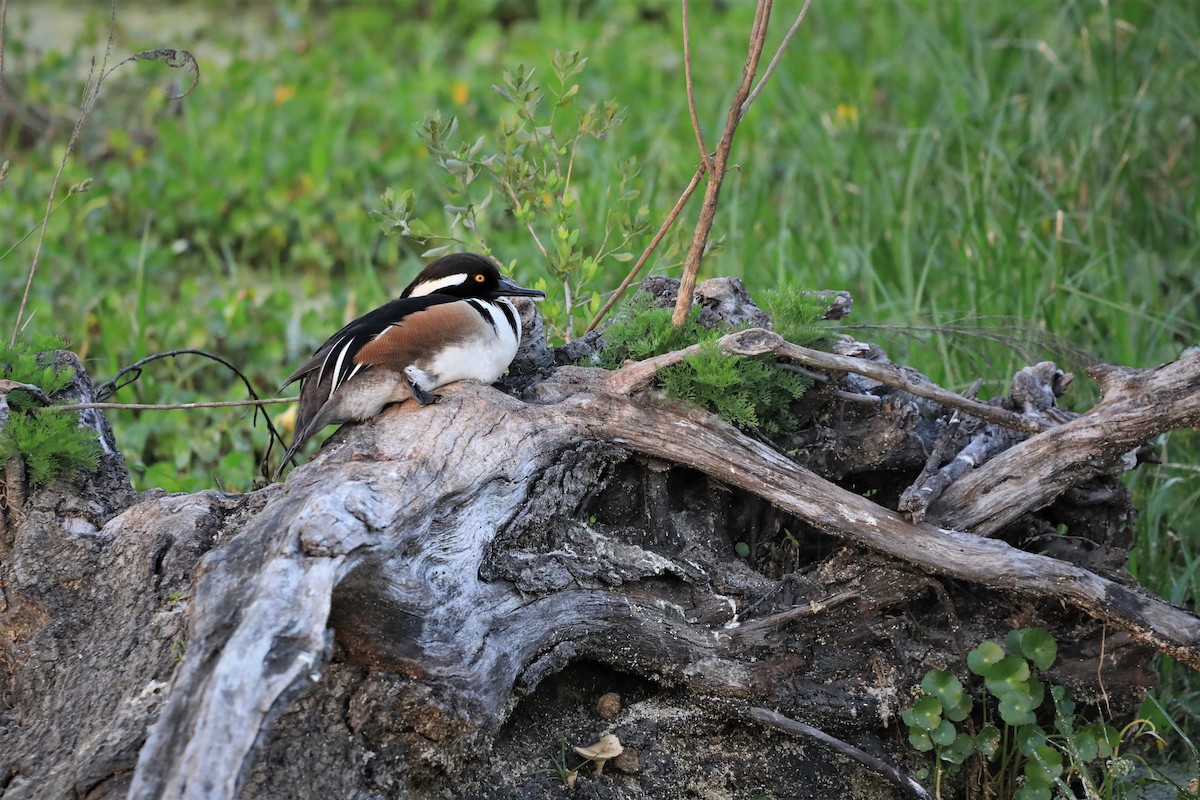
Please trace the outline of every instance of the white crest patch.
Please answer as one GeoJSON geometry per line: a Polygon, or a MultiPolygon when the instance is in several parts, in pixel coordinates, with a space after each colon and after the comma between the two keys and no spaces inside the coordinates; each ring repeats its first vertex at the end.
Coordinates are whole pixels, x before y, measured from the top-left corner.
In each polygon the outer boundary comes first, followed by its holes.
{"type": "Polygon", "coordinates": [[[467,273],[460,273],[433,280],[424,281],[416,285],[409,296],[414,297],[426,296],[445,288],[460,286],[466,283],[469,277],[467,273]]]}

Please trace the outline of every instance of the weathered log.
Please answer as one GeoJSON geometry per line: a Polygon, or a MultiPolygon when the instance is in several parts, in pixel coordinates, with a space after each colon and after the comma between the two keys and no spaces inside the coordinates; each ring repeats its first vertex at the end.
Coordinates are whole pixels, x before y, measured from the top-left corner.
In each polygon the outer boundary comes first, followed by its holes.
{"type": "MultiPolygon", "coordinates": [[[[818,475],[701,410],[672,407],[645,390],[661,359],[614,372],[564,366],[514,398],[487,387],[448,386],[441,404],[395,407],[371,423],[340,431],[314,461],[292,473],[285,484],[236,498],[208,492],[186,498],[109,492],[82,523],[62,516],[64,488],[34,492],[23,519],[7,519],[1,540],[4,644],[3,797],[344,797],[553,795],[557,778],[546,773],[564,735],[581,745],[613,732],[641,759],[641,770],[579,781],[592,796],[677,797],[686,785],[724,787],[725,774],[736,774],[739,788],[783,793],[802,784],[861,798],[891,796],[881,781],[850,792],[835,760],[798,759],[789,740],[744,727],[748,707],[770,705],[872,751],[926,668],[959,664],[971,642],[1018,625],[1045,624],[1063,646],[1058,676],[1086,695],[1103,665],[1109,698],[1130,704],[1146,684],[1145,644],[1200,664],[1200,621],[1126,584],[974,534],[914,523],[818,475]],[[814,555],[782,577],[765,574],[734,553],[734,541],[785,525],[814,555]],[[590,691],[617,689],[633,700],[610,722],[586,710],[590,691]],[[957,593],[929,573],[999,590],[957,593]],[[913,622],[916,608],[948,625],[913,622]]],[[[748,330],[725,342],[733,350],[785,353],[779,337],[748,330]]],[[[1109,424],[1102,402],[1092,421],[1109,424]]]]}

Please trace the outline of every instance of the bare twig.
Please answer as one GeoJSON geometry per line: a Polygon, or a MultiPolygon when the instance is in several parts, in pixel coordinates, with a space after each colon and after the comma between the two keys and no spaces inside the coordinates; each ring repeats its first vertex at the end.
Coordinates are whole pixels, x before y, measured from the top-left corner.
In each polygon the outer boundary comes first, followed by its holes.
{"type": "MultiPolygon", "coordinates": [[[[242,382],[253,402],[236,401],[211,403],[150,405],[114,404],[102,407],[151,410],[185,408],[221,407],[229,405],[248,405],[259,406],[287,400],[283,399],[259,401],[258,393],[245,373],[234,364],[219,355],[198,349],[181,349],[157,353],[145,357],[121,369],[109,380],[96,387],[97,401],[103,402],[121,389],[140,378],[144,366],[157,360],[185,355],[196,355],[215,361],[233,372],[242,382]],[[122,383],[121,378],[131,374],[130,378],[122,383]]],[[[276,441],[283,447],[287,446],[265,409],[257,409],[252,420],[256,423],[260,410],[269,433],[269,440],[262,464],[263,478],[270,477],[266,465],[276,441]]]]}
{"type": "Polygon", "coordinates": [[[775,70],[785,50],[799,28],[806,16],[811,0],[806,0],[796,19],[781,41],[775,53],[761,77],[739,109],[739,118],[744,116],[775,70]]]}
{"type": "Polygon", "coordinates": [[[749,50],[742,79],[726,117],[725,128],[708,172],[708,182],[704,199],[685,263],[672,323],[678,330],[685,323],[692,304],[692,296],[698,273],[715,217],[721,187],[731,151],[734,134],[741,118],[741,109],[749,95],[765,41],[772,4],[771,0],[759,0],[750,37],[749,50]]]}
{"type": "Polygon", "coordinates": [[[6,25],[7,7],[7,0],[0,0],[0,100],[2,100],[4,95],[4,85],[3,81],[4,65],[6,25]]]}
{"type": "Polygon", "coordinates": [[[692,72],[689,25],[689,5],[688,0],[681,0],[685,82],[687,103],[692,126],[696,138],[701,160],[708,171],[712,172],[712,162],[710,153],[703,139],[703,135],[696,108],[692,72]]]}
{"type": "Polygon", "coordinates": [[[10,349],[16,345],[29,295],[40,261],[49,221],[54,209],[55,196],[65,167],[77,142],[83,126],[95,104],[105,75],[105,70],[111,53],[115,28],[116,6],[114,0],[110,13],[109,34],[103,58],[98,71],[94,60],[87,76],[79,113],[56,173],[51,183],[46,209],[43,215],[39,237],[31,262],[9,345],[10,349]]]}
{"type": "MultiPolygon", "coordinates": [[[[731,355],[750,356],[773,355],[795,361],[817,369],[863,375],[890,386],[1006,428],[1028,433],[1038,433],[1044,428],[1039,422],[1008,410],[969,399],[927,381],[914,380],[895,366],[815,350],[790,343],[777,334],[758,327],[730,334],[717,341],[731,355]]],[[[612,373],[609,380],[616,391],[627,394],[648,385],[661,370],[678,363],[699,351],[702,345],[697,344],[680,350],[625,365],[612,373]]]]}
{"type": "Polygon", "coordinates": [[[822,731],[765,708],[751,706],[746,713],[748,718],[760,724],[795,735],[814,739],[841,754],[877,772],[910,796],[926,800],[933,800],[928,791],[916,781],[880,759],[822,731]]]}
{"type": "Polygon", "coordinates": [[[786,610],[744,622],[734,630],[734,636],[741,638],[758,635],[765,631],[776,630],[800,619],[811,617],[859,598],[861,593],[855,589],[838,593],[826,598],[790,608],[786,610]]]}
{"type": "Polygon", "coordinates": [[[123,403],[105,402],[80,403],[55,406],[49,406],[44,410],[57,411],[77,411],[91,409],[144,410],[180,410],[204,408],[245,407],[297,402],[299,397],[274,398],[231,401],[212,401],[188,403],[164,404],[123,403]]]}
{"type": "MultiPolygon", "coordinates": [[[[187,69],[193,73],[193,82],[187,90],[178,95],[172,95],[172,99],[179,99],[191,92],[199,82],[199,68],[194,56],[188,51],[164,48],[139,52],[108,68],[113,45],[116,20],[116,2],[111,3],[108,37],[103,57],[98,69],[94,58],[86,79],[79,113],[49,191],[46,208],[41,221],[39,236],[31,262],[9,345],[14,348],[20,331],[33,281],[40,263],[49,221],[56,207],[54,201],[63,172],[78,141],[83,125],[94,108],[104,81],[116,69],[129,62],[140,60],[163,60],[169,67],[187,69]]],[[[3,19],[6,14],[6,0],[0,8],[0,78],[2,78],[3,33],[3,19]]]]}
{"type": "Polygon", "coordinates": [[[673,208],[628,274],[591,321],[585,333],[594,330],[633,281],[667,233],[698,186],[701,177],[706,170],[702,164],[696,171],[692,179],[679,198],[673,208]]]}
{"type": "Polygon", "coordinates": [[[119,68],[127,63],[146,60],[161,61],[171,68],[178,69],[184,69],[191,73],[193,79],[191,85],[185,90],[177,94],[168,94],[168,98],[172,100],[178,100],[182,99],[191,93],[200,82],[200,73],[198,63],[192,53],[186,50],[179,50],[171,48],[157,48],[157,49],[138,52],[117,63],[102,76],[102,81],[119,68]]]}

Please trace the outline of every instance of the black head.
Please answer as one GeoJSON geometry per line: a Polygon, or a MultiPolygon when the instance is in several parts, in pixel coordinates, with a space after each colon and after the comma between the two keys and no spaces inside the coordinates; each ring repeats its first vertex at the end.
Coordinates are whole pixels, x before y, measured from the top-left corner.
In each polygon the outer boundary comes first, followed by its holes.
{"type": "Polygon", "coordinates": [[[521,287],[502,277],[495,262],[481,255],[470,253],[458,253],[445,256],[427,266],[402,293],[401,297],[418,297],[436,293],[466,298],[494,298],[502,296],[522,296],[545,298],[544,292],[521,287]]]}

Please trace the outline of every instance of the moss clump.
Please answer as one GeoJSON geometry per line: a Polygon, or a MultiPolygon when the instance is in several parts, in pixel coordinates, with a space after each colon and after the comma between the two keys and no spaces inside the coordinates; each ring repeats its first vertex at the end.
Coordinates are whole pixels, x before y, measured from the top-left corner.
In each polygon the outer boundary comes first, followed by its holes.
{"type": "MultiPolygon", "coordinates": [[[[0,347],[0,377],[36,386],[49,395],[67,387],[75,376],[73,370],[56,368],[53,363],[52,351],[65,347],[65,343],[59,338],[50,336],[35,336],[27,339],[19,338],[14,347],[0,347]]],[[[26,395],[22,393],[11,397],[10,406],[21,407],[22,402],[28,403],[33,401],[21,401],[26,395]]]]}
{"type": "MultiPolygon", "coordinates": [[[[624,314],[605,330],[605,345],[599,355],[601,366],[612,369],[626,360],[640,360],[698,343],[702,345],[698,352],[659,373],[659,381],[671,397],[708,408],[730,424],[772,435],[793,431],[799,422],[791,412],[791,403],[802,396],[812,383],[810,378],[777,367],[774,358],[744,358],[724,354],[716,340],[736,329],[728,327],[706,328],[698,322],[699,308],[694,309],[683,329],[677,332],[671,325],[672,309],[656,307],[649,295],[639,293],[624,314]]],[[[766,306],[779,333],[793,343],[819,346],[830,334],[818,326],[826,304],[797,289],[785,289],[766,293],[766,306]]]]}
{"type": "MultiPolygon", "coordinates": [[[[0,459],[18,456],[24,460],[28,482],[43,486],[61,478],[96,469],[99,463],[100,451],[94,433],[79,426],[77,415],[42,409],[29,394],[18,389],[8,393],[9,416],[0,431],[0,459]]],[[[52,394],[68,386],[74,377],[73,370],[55,368],[49,352],[64,346],[60,340],[44,337],[18,340],[16,347],[0,349],[0,377],[37,386],[47,394],[52,394]]]]}

